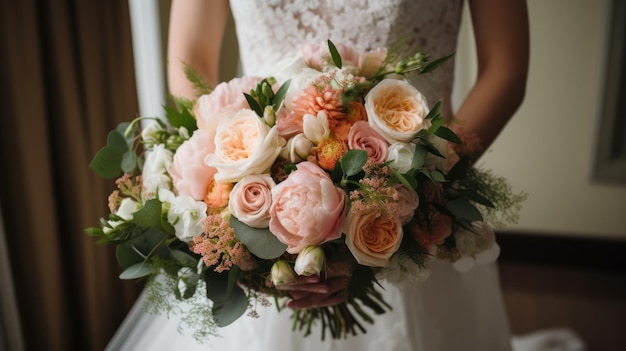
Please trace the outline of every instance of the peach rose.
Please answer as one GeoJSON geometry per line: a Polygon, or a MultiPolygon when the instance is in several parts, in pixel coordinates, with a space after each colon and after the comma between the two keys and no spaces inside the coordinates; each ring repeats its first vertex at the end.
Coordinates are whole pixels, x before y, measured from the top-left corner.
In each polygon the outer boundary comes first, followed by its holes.
{"type": "Polygon", "coordinates": [[[307,161],[296,164],[297,170],[293,171],[285,180],[272,189],[272,205],[270,209],[270,218],[269,229],[282,242],[288,246],[287,252],[294,254],[299,252],[305,247],[311,245],[319,245],[325,242],[341,237],[345,213],[346,195],[342,189],[335,186],[325,171],[313,163],[307,161]]]}
{"type": "Polygon", "coordinates": [[[191,196],[194,200],[203,201],[208,192],[208,188],[217,170],[205,164],[204,160],[206,156],[214,151],[215,147],[213,140],[214,134],[205,130],[197,129],[192,136],[179,147],[174,155],[172,163],[169,167],[168,171],[172,178],[174,186],[180,194],[191,196]]]}
{"type": "Polygon", "coordinates": [[[408,81],[392,79],[384,79],[371,90],[365,97],[365,106],[368,116],[368,121],[371,127],[373,128],[391,144],[398,142],[410,142],[420,130],[430,127],[430,121],[423,119],[427,116],[429,109],[425,97],[414,87],[408,81]]]}
{"type": "Polygon", "coordinates": [[[352,127],[348,135],[348,145],[350,149],[355,149],[364,150],[367,152],[368,158],[378,164],[382,163],[387,159],[388,149],[388,145],[385,139],[364,121],[357,121],[352,127]]]}
{"type": "Polygon", "coordinates": [[[258,228],[268,228],[270,217],[271,195],[271,189],[276,186],[274,181],[271,176],[267,174],[261,175],[249,175],[245,177],[235,185],[230,194],[229,207],[229,212],[242,222],[251,227],[258,228]]]}
{"type": "Polygon", "coordinates": [[[195,113],[197,120],[198,127],[201,129],[207,129],[214,132],[216,128],[223,116],[231,115],[244,108],[250,107],[242,93],[248,92],[255,87],[261,82],[262,78],[256,77],[243,77],[241,78],[235,78],[228,82],[223,82],[217,85],[210,94],[201,96],[198,100],[195,107],[195,113]]]}
{"type": "Polygon", "coordinates": [[[264,123],[252,110],[244,109],[227,119],[223,120],[217,128],[215,139],[215,152],[207,155],[204,162],[218,170],[215,176],[215,181],[226,182],[236,182],[247,175],[264,173],[269,169],[280,153],[282,148],[285,144],[285,140],[279,136],[275,127],[271,128],[264,123]]]}
{"type": "Polygon", "coordinates": [[[388,266],[391,256],[398,250],[402,240],[403,234],[402,225],[394,215],[386,212],[381,214],[373,211],[365,213],[353,213],[351,210],[347,217],[345,230],[346,236],[346,244],[349,249],[359,264],[375,267],[384,267],[388,266]]]}
{"type": "Polygon", "coordinates": [[[228,183],[211,181],[208,188],[208,192],[204,200],[208,207],[213,209],[217,209],[222,208],[228,205],[230,194],[233,188],[233,183],[228,183]]]}

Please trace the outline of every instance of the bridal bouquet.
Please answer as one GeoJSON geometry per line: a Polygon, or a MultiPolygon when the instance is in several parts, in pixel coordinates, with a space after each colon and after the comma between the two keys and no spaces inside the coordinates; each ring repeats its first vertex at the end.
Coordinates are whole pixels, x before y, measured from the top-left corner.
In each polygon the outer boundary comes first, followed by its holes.
{"type": "Polygon", "coordinates": [[[195,301],[197,318],[205,331],[232,323],[246,312],[257,314],[257,305],[269,305],[272,298],[280,309],[289,294],[276,287],[293,282],[297,276],[318,275],[322,278],[342,272],[350,277],[345,301],[334,306],[293,310],[294,327],[309,333],[314,325],[321,325],[322,338],[328,331],[334,339],[366,331],[363,322],[375,322],[371,315],[384,313],[389,307],[377,289],[377,280],[424,280],[428,275],[428,260],[445,259],[464,271],[477,262],[494,260],[499,254],[493,231],[484,218],[499,211],[510,218],[524,196],[511,194],[507,182],[489,172],[470,168],[467,156],[471,153],[472,143],[466,144],[449,128],[440,112],[441,101],[432,105],[406,78],[430,72],[449,58],[431,60],[422,53],[400,54],[398,50],[379,49],[360,53],[329,41],[326,45],[306,45],[297,56],[285,61],[272,77],[240,77],[211,89],[190,69],[187,75],[203,94],[195,101],[179,101],[177,107],[166,107],[168,125],[158,119],[140,118],[122,125],[108,135],[107,145],[96,155],[90,167],[106,179],[118,177],[117,188],[108,199],[111,212],[98,228],[89,228],[87,232],[117,246],[117,258],[123,269],[121,279],[148,278],[148,301],[154,306],[169,311],[168,297],[195,301]],[[142,120],[151,122],[142,129],[138,128],[142,120]]]}

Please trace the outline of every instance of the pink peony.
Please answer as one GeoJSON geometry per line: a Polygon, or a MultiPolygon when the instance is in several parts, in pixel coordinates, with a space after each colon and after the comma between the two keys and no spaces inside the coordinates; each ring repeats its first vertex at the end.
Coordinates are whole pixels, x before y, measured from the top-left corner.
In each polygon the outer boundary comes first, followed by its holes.
{"type": "Polygon", "coordinates": [[[233,115],[238,111],[249,106],[243,94],[247,93],[263,80],[258,77],[246,77],[232,79],[231,81],[219,83],[210,94],[201,96],[198,100],[195,109],[198,127],[201,129],[206,129],[214,132],[223,116],[233,115]]]}
{"type": "Polygon", "coordinates": [[[208,192],[209,186],[216,172],[216,169],[205,164],[204,160],[207,155],[214,152],[215,146],[213,140],[215,134],[205,130],[200,129],[195,131],[191,138],[182,144],[178,149],[174,156],[172,164],[169,166],[168,171],[172,178],[174,186],[180,194],[188,195],[196,200],[200,201],[204,200],[208,192]]]}
{"type": "Polygon", "coordinates": [[[348,145],[350,149],[357,149],[366,151],[370,160],[377,164],[382,164],[387,159],[388,149],[388,145],[385,139],[377,132],[365,121],[357,121],[352,127],[348,135],[348,145]]]}
{"type": "Polygon", "coordinates": [[[270,211],[269,229],[282,242],[288,246],[287,252],[294,254],[299,252],[308,245],[319,245],[325,242],[339,238],[342,233],[342,227],[345,217],[345,209],[346,197],[343,190],[335,186],[327,174],[315,164],[310,162],[302,162],[297,165],[297,170],[290,173],[287,179],[272,189],[272,205],[270,211]]]}

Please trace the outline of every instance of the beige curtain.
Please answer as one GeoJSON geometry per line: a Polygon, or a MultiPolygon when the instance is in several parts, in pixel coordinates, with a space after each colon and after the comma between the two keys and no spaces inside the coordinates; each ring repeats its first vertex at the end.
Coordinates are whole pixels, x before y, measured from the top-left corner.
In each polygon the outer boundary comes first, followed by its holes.
{"type": "Polygon", "coordinates": [[[0,1],[0,131],[0,200],[24,343],[27,350],[102,350],[134,301],[141,287],[137,283],[121,282],[117,277],[119,272],[112,247],[96,245],[94,239],[84,234],[84,227],[97,225],[98,219],[107,213],[106,196],[113,188],[112,182],[101,181],[87,166],[94,154],[105,142],[107,132],[120,122],[134,117],[137,112],[128,7],[127,1],[26,0],[4,1],[0,1]]]}

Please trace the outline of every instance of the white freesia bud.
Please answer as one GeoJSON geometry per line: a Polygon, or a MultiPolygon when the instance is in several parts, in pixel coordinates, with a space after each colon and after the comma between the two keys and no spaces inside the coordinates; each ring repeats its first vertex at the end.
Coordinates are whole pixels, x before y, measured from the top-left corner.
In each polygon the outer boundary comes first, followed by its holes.
{"type": "Polygon", "coordinates": [[[299,253],[296,259],[294,267],[295,272],[299,275],[308,276],[320,273],[324,265],[325,261],[325,256],[324,252],[321,247],[317,246],[307,246],[299,253]]]}
{"type": "Polygon", "coordinates": [[[293,270],[289,264],[285,261],[280,260],[275,262],[272,267],[270,273],[270,278],[275,286],[287,284],[295,281],[296,276],[293,270]]]}
{"type": "Polygon", "coordinates": [[[388,148],[388,155],[387,160],[392,162],[388,165],[402,174],[406,173],[410,171],[413,159],[415,152],[415,144],[398,142],[391,144],[388,148]]]}
{"type": "Polygon", "coordinates": [[[327,114],[323,111],[319,111],[316,117],[310,114],[305,114],[303,117],[303,132],[307,139],[311,140],[315,145],[319,144],[323,140],[330,136],[330,129],[327,114]]]}
{"type": "Polygon", "coordinates": [[[121,224],[132,219],[134,213],[141,209],[141,205],[136,201],[130,198],[124,198],[121,202],[119,207],[115,213],[118,216],[123,219],[118,221],[107,221],[110,227],[104,227],[103,230],[106,233],[110,233],[115,228],[121,224]]]}
{"type": "Polygon", "coordinates": [[[301,133],[288,140],[286,145],[281,152],[281,157],[290,161],[296,163],[306,160],[309,155],[311,154],[311,150],[314,146],[313,142],[309,140],[301,133]]]}
{"type": "Polygon", "coordinates": [[[147,124],[147,127],[143,128],[141,134],[142,139],[145,143],[150,144],[158,143],[159,141],[159,134],[164,131],[164,129],[159,123],[155,122],[147,124]]]}
{"type": "Polygon", "coordinates": [[[272,106],[271,105],[267,105],[264,110],[263,118],[266,124],[271,127],[275,125],[276,121],[276,115],[274,110],[272,106]]]}

